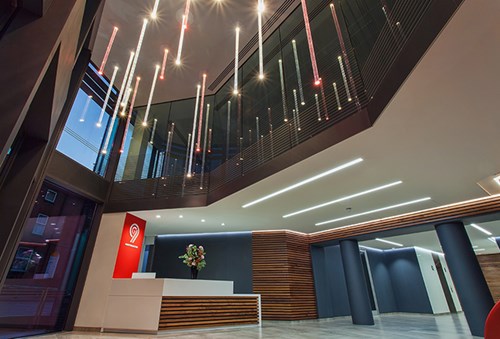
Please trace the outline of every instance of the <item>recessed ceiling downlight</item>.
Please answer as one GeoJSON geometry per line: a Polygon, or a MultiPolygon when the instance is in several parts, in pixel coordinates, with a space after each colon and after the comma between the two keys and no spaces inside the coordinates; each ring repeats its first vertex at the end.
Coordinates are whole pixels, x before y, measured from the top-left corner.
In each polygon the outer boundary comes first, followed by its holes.
{"type": "Polygon", "coordinates": [[[312,177],[299,182],[284,188],[280,190],[250,202],[242,206],[242,208],[246,208],[254,205],[274,197],[302,186],[344,169],[350,167],[363,161],[362,157],[356,159],[338,166],[319,174],[312,177]]]}

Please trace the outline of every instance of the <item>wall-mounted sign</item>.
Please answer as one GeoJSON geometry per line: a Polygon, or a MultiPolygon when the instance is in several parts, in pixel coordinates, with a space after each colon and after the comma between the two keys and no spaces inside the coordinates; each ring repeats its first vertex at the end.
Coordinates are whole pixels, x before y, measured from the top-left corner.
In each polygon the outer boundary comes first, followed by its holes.
{"type": "Polygon", "coordinates": [[[132,273],[137,272],[139,264],[145,229],[146,225],[146,221],[131,214],[127,213],[125,219],[114,271],[113,278],[132,278],[132,273]]]}

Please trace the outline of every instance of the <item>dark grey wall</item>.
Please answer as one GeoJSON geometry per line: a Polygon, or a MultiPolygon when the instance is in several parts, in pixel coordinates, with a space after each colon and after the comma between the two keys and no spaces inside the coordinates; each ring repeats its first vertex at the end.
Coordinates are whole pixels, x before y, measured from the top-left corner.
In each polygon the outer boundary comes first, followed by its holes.
{"type": "Polygon", "coordinates": [[[415,251],[412,247],[411,248],[398,249],[379,251],[367,249],[371,272],[375,289],[380,313],[397,312],[420,313],[433,313],[429,298],[427,293],[415,251]]]}
{"type": "Polygon", "coordinates": [[[156,272],[158,278],[173,278],[190,279],[190,270],[178,257],[185,253],[186,246],[190,244],[203,245],[206,252],[206,267],[199,272],[198,279],[215,280],[229,280],[234,281],[234,289],[235,293],[252,293],[252,232],[242,232],[240,233],[189,234],[177,235],[160,235],[155,238],[155,247],[152,267],[152,271],[156,272]]]}
{"type": "Polygon", "coordinates": [[[318,247],[311,247],[311,254],[314,278],[317,301],[318,318],[323,318],[339,316],[346,316],[350,315],[350,309],[346,285],[342,260],[340,252],[340,247],[338,246],[318,247]]]}

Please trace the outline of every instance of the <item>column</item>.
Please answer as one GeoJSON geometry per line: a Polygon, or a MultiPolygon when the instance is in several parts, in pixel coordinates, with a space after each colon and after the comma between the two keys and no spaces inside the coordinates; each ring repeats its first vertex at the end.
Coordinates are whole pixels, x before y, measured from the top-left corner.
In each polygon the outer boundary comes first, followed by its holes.
{"type": "Polygon", "coordinates": [[[498,246],[500,249],[500,237],[496,237],[495,239],[498,246]]]}
{"type": "Polygon", "coordinates": [[[491,294],[463,223],[460,220],[455,222],[444,223],[435,226],[446,260],[471,332],[475,336],[484,336],[484,325],[489,312],[494,304],[491,294]]]}
{"type": "Polygon", "coordinates": [[[340,240],[340,246],[345,278],[347,287],[352,319],[353,324],[362,325],[374,325],[374,321],[369,297],[360,256],[359,248],[357,240],[340,240]]]}

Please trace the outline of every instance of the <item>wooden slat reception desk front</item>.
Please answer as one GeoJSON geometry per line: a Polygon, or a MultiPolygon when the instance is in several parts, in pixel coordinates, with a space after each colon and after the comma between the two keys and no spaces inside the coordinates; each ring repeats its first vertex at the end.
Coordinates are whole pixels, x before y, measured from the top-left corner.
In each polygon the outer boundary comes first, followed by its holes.
{"type": "Polygon", "coordinates": [[[107,302],[103,330],[111,332],[121,332],[154,333],[161,331],[175,329],[213,327],[240,325],[260,325],[261,321],[260,313],[260,295],[251,294],[245,295],[233,294],[233,281],[166,279],[114,279],[111,288],[107,302]]]}

